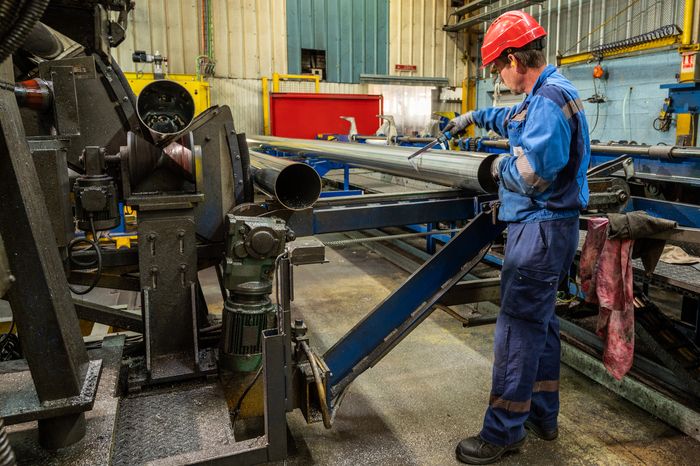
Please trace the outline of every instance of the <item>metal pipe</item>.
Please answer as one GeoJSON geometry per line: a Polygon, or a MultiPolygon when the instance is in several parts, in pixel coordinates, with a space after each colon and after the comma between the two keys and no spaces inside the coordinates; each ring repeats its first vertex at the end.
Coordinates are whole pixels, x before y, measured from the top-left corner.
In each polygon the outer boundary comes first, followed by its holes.
{"type": "Polygon", "coordinates": [[[369,169],[390,174],[478,192],[495,193],[498,188],[490,173],[491,165],[497,154],[458,151],[430,150],[415,159],[415,167],[407,158],[416,148],[380,146],[367,144],[354,144],[314,140],[308,140],[261,136],[247,136],[249,146],[256,147],[264,146],[286,152],[301,154],[311,157],[318,157],[350,164],[356,167],[369,169]]]}
{"type": "Polygon", "coordinates": [[[184,86],[176,82],[168,80],[156,80],[144,87],[137,99],[137,113],[140,120],[148,129],[154,143],[158,144],[164,141],[171,140],[171,136],[183,133],[195,117],[195,108],[194,99],[184,86]]]}
{"type": "MultiPolygon", "coordinates": [[[[591,153],[607,154],[633,155],[652,158],[671,158],[675,159],[692,158],[700,158],[700,148],[697,147],[689,148],[659,145],[643,146],[645,145],[630,145],[616,144],[612,145],[600,144],[591,144],[591,153]]],[[[483,146],[506,150],[509,150],[509,144],[508,140],[502,139],[497,140],[481,140],[480,142],[483,146]]]]}
{"type": "Polygon", "coordinates": [[[684,5],[683,31],[681,38],[681,45],[690,45],[692,41],[693,19],[694,4],[694,0],[685,0],[684,5]]]}
{"type": "Polygon", "coordinates": [[[254,180],[261,189],[272,195],[286,208],[292,210],[301,210],[312,206],[319,198],[321,191],[321,179],[317,172],[310,166],[303,163],[290,161],[251,150],[250,155],[251,168],[254,180]]]}

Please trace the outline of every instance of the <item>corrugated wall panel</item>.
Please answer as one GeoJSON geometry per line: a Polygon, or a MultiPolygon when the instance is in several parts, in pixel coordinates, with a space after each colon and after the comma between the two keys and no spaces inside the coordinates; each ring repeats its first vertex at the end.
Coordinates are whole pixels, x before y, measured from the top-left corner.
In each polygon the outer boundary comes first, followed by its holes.
{"type": "Polygon", "coordinates": [[[228,105],[231,109],[235,127],[238,132],[244,132],[248,134],[262,134],[263,130],[262,105],[262,89],[261,80],[257,79],[239,79],[215,78],[210,81],[211,87],[212,103],[220,105],[228,105]]]}
{"type": "Polygon", "coordinates": [[[365,94],[368,92],[367,85],[365,84],[337,83],[322,82],[319,90],[323,93],[348,94],[365,94]]]}
{"type": "MultiPolygon", "coordinates": [[[[264,75],[271,76],[273,72],[287,73],[287,38],[285,2],[280,0],[212,0],[214,52],[217,63],[216,77],[247,78],[254,79],[264,75]]],[[[136,4],[136,10],[129,16],[126,40],[112,53],[125,71],[151,70],[150,65],[134,64],[131,57],[134,50],[143,50],[152,53],[158,50],[168,58],[168,70],[172,73],[195,74],[196,59],[200,50],[200,20],[197,0],[138,0],[136,4]]]]}
{"type": "Polygon", "coordinates": [[[301,73],[301,49],[326,50],[326,81],[333,82],[357,83],[361,74],[387,74],[388,8],[389,0],[287,0],[287,48],[289,73],[296,74],[301,73]]]}
{"type": "MultiPolygon", "coordinates": [[[[536,18],[548,32],[546,52],[549,63],[556,63],[557,53],[568,55],[587,51],[594,47],[650,32],[660,27],[672,24],[682,26],[684,4],[683,0],[546,0],[541,4],[525,9],[536,18]]],[[[495,9],[507,4],[509,0],[502,0],[482,10],[495,9]]],[[[490,22],[486,22],[476,29],[483,34],[490,22]]],[[[467,33],[461,32],[463,38],[467,33]]]]}
{"type": "Polygon", "coordinates": [[[449,0],[391,0],[389,4],[389,74],[396,75],[436,77],[447,77],[451,86],[460,85],[465,76],[465,66],[464,53],[466,46],[466,34],[448,34],[442,30],[452,10],[449,0]],[[397,72],[394,68],[396,64],[413,65],[417,67],[416,72],[397,72]]]}
{"type": "MultiPolygon", "coordinates": [[[[210,81],[212,104],[229,105],[232,110],[236,130],[250,134],[262,134],[263,130],[262,107],[262,88],[261,81],[257,79],[237,79],[215,78],[210,81]]],[[[332,83],[322,82],[320,88],[321,93],[356,94],[367,94],[367,84],[332,83]]],[[[313,92],[313,84],[302,82],[282,82],[281,91],[296,92],[313,92]]]]}

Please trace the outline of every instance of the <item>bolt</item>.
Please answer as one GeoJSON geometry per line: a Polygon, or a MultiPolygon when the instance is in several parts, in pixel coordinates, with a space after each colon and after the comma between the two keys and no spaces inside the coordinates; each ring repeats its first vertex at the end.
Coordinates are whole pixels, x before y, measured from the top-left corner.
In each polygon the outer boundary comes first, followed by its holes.
{"type": "Polygon", "coordinates": [[[211,137],[209,136],[207,136],[203,139],[208,142],[211,141],[211,137]]]}
{"type": "Polygon", "coordinates": [[[177,237],[180,238],[184,238],[185,234],[186,233],[182,230],[179,230],[177,234],[177,237]]]}
{"type": "Polygon", "coordinates": [[[128,100],[128,96],[123,96],[122,100],[125,102],[128,102],[129,98],[128,100]]]}
{"type": "Polygon", "coordinates": [[[236,155],[235,159],[236,157],[236,160],[240,160],[240,155],[236,155]]]}
{"type": "Polygon", "coordinates": [[[147,238],[148,238],[149,241],[155,241],[156,237],[155,233],[150,233],[147,238]]]}
{"type": "Polygon", "coordinates": [[[154,266],[152,266],[150,270],[151,274],[155,275],[156,274],[158,273],[158,267],[154,266]]]}
{"type": "Polygon", "coordinates": [[[180,270],[185,271],[187,269],[187,265],[185,264],[181,264],[180,266],[180,270]]]}

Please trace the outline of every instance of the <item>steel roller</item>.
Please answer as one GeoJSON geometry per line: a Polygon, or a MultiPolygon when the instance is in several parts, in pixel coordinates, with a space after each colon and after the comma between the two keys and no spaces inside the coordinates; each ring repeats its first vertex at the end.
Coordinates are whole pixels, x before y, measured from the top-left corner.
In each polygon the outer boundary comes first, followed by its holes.
{"type": "Polygon", "coordinates": [[[254,180],[263,190],[272,195],[286,208],[292,210],[299,210],[310,207],[318,200],[321,192],[321,179],[317,172],[310,166],[306,164],[287,160],[251,150],[250,155],[251,168],[254,180]]]}

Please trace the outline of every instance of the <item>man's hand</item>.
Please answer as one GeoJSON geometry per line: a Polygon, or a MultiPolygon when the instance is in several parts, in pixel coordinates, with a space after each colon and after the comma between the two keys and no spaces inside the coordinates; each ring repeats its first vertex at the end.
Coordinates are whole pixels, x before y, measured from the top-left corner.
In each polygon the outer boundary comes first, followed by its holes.
{"type": "Polygon", "coordinates": [[[496,157],[492,163],[490,172],[493,179],[497,182],[499,181],[500,177],[500,164],[503,159],[509,155],[508,153],[500,154],[497,158],[496,157]]]}
{"type": "Polygon", "coordinates": [[[462,131],[470,125],[474,123],[473,113],[474,112],[470,111],[454,118],[450,121],[444,131],[449,131],[453,134],[460,133],[458,132],[462,131]]]}

